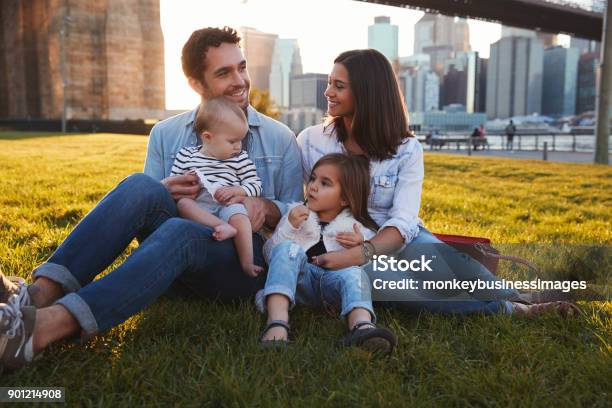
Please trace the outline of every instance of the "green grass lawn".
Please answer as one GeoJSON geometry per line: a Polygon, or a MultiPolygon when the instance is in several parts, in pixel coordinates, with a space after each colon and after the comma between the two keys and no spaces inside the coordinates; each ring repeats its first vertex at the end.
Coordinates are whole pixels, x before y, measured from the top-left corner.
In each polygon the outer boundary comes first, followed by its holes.
{"type": "MultiPolygon", "coordinates": [[[[264,321],[251,302],[226,306],[210,302],[161,300],[108,333],[83,345],[65,344],[51,347],[42,359],[29,368],[0,377],[1,386],[64,386],[70,405],[136,406],[142,404],[216,406],[282,405],[287,406],[547,406],[610,406],[612,398],[612,302],[584,303],[585,316],[567,322],[554,315],[532,320],[502,316],[448,317],[424,313],[417,315],[379,309],[381,323],[395,330],[400,340],[395,355],[382,360],[357,349],[340,349],[335,343],[344,331],[344,324],[319,312],[297,308],[292,317],[294,342],[286,352],[262,351],[256,341],[264,321]]],[[[427,227],[435,232],[485,236],[500,244],[596,244],[609,250],[612,239],[612,172],[611,167],[425,154],[426,174],[421,215],[427,227]]],[[[27,277],[33,268],[44,261],[102,196],[126,176],[142,169],[147,140],[144,136],[98,134],[58,136],[13,133],[0,134],[0,265],[6,274],[27,277]]],[[[601,284],[610,283],[610,264],[578,264],[564,261],[556,275],[585,276],[601,284]]],[[[134,242],[123,256],[114,267],[136,246],[134,242]]]]}

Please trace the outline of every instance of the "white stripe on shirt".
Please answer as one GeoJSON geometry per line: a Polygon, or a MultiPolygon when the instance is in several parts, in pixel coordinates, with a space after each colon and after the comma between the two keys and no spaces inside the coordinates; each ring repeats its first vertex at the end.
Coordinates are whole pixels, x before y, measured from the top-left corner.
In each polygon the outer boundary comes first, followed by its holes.
{"type": "Polygon", "coordinates": [[[208,156],[203,155],[200,151],[201,146],[195,147],[185,147],[178,152],[171,170],[171,176],[182,175],[192,170],[197,170],[203,174],[209,182],[219,186],[240,186],[244,189],[248,196],[260,196],[262,192],[262,186],[260,178],[257,175],[254,163],[250,160],[246,151],[242,151],[238,156],[223,160],[208,156]]]}

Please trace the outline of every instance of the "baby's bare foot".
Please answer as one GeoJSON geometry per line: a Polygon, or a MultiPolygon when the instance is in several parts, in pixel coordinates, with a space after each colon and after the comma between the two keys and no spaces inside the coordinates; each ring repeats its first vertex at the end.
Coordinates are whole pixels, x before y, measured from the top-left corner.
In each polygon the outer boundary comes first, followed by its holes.
{"type": "Polygon", "coordinates": [[[263,268],[257,265],[251,264],[246,264],[242,265],[243,270],[248,276],[253,277],[257,277],[263,270],[263,268]]]}
{"type": "Polygon", "coordinates": [[[225,223],[227,224],[222,224],[218,226],[214,227],[213,238],[219,241],[225,240],[233,237],[236,236],[237,232],[236,228],[235,228],[229,224],[225,223]]]}

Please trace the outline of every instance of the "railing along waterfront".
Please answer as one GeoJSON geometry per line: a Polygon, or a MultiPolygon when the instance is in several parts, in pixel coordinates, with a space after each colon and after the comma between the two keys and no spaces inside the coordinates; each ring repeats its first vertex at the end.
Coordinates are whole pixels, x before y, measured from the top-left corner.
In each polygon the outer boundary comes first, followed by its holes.
{"type": "MultiPolygon", "coordinates": [[[[513,150],[536,151],[540,151],[544,149],[544,144],[546,143],[548,151],[569,152],[594,152],[595,138],[594,134],[558,133],[533,133],[521,132],[514,135],[512,146],[513,150]]],[[[478,138],[471,139],[468,134],[455,132],[443,134],[434,139],[434,143],[431,144],[426,141],[426,133],[419,133],[416,135],[425,146],[430,148],[451,149],[462,150],[473,146],[472,140],[478,140],[478,138]]],[[[507,136],[502,133],[489,133],[485,136],[487,144],[486,148],[493,150],[506,150],[507,144],[507,136]]],[[[612,134],[609,140],[610,152],[612,152],[612,134]]]]}

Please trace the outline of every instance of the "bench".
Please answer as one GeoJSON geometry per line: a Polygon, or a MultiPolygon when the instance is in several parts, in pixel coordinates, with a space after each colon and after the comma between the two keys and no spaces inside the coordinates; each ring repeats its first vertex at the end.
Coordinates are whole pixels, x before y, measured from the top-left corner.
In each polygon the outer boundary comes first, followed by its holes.
{"type": "Polygon", "coordinates": [[[433,150],[437,148],[440,151],[443,146],[448,145],[450,149],[450,144],[456,144],[456,149],[460,151],[461,144],[465,144],[467,149],[470,145],[474,149],[481,146],[488,149],[490,148],[487,138],[457,137],[449,137],[445,138],[420,138],[419,141],[426,144],[430,145],[430,149],[433,150]]]}

